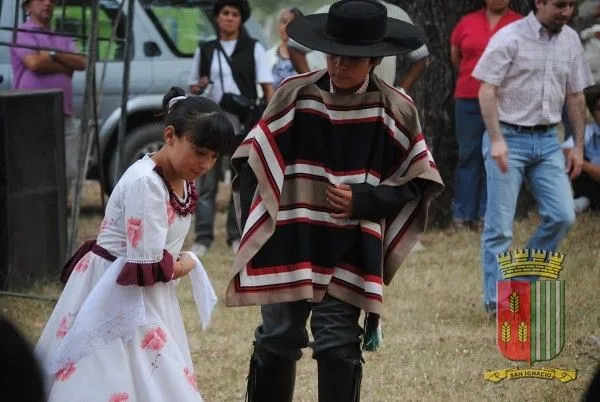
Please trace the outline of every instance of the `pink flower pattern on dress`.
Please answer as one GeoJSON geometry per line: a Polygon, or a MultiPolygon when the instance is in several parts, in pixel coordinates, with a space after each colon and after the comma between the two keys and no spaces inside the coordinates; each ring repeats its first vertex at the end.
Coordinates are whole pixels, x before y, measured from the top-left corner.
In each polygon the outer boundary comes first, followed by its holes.
{"type": "Polygon", "coordinates": [[[56,379],[60,381],[65,381],[69,379],[76,370],[76,368],[75,363],[71,362],[69,362],[65,367],[59,370],[56,374],[56,379]]]}
{"type": "Polygon", "coordinates": [[[89,266],[90,262],[90,256],[88,252],[78,263],[77,263],[74,269],[74,271],[79,272],[85,272],[89,266]]]}
{"type": "Polygon", "coordinates": [[[137,248],[143,232],[142,224],[142,220],[138,218],[129,218],[127,221],[127,236],[130,243],[133,248],[137,248]]]}
{"type": "Polygon", "coordinates": [[[166,334],[162,328],[156,326],[156,328],[149,330],[145,335],[142,341],[141,345],[142,349],[148,349],[152,350],[157,351],[163,348],[166,342],[166,334]]]}
{"type": "Polygon", "coordinates": [[[162,328],[157,327],[148,331],[147,331],[141,343],[141,348],[156,351],[155,358],[151,364],[153,368],[152,372],[158,368],[158,359],[161,355],[158,351],[163,348],[166,343],[167,339],[166,334],[162,328]]]}
{"type": "Polygon", "coordinates": [[[198,391],[197,383],[194,372],[190,370],[190,369],[186,367],[183,371],[184,371],[184,376],[185,376],[188,383],[197,391],[198,391]]]}
{"type": "Polygon", "coordinates": [[[120,392],[122,393],[116,393],[112,395],[111,396],[108,402],[125,402],[129,401],[129,394],[125,392],[120,392]]]}
{"type": "Polygon", "coordinates": [[[60,322],[56,334],[57,339],[61,339],[65,337],[70,327],[70,322],[73,316],[71,313],[66,314],[68,315],[63,316],[63,317],[60,322]]]}
{"type": "Polygon", "coordinates": [[[174,221],[176,217],[174,208],[173,207],[170,202],[170,200],[168,200],[166,204],[168,221],[168,225],[171,225],[174,221]]]}

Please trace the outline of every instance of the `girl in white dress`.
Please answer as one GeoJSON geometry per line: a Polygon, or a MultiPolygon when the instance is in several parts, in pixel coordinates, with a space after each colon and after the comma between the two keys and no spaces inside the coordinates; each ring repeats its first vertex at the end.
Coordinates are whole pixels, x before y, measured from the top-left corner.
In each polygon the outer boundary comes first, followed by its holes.
{"type": "Polygon", "coordinates": [[[199,262],[188,253],[180,254],[196,204],[195,179],[210,171],[220,153],[227,151],[233,137],[233,129],[228,119],[214,102],[204,97],[187,97],[181,88],[172,88],[163,100],[165,112],[164,146],[155,154],[147,155],[133,164],[124,174],[116,186],[109,200],[97,240],[85,243],[64,267],[62,278],[66,286],[37,344],[36,351],[44,366],[49,401],[54,402],[126,402],[201,401],[176,292],[177,279],[190,273],[199,262]]]}

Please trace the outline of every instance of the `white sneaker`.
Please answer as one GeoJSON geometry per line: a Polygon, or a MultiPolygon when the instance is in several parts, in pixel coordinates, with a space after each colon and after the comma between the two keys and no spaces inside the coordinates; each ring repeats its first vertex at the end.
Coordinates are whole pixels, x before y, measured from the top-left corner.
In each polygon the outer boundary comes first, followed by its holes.
{"type": "Polygon", "coordinates": [[[191,247],[191,250],[196,256],[200,258],[204,255],[205,255],[208,250],[208,248],[204,245],[196,243],[191,247]]]}
{"type": "Polygon", "coordinates": [[[240,244],[240,240],[233,240],[231,244],[231,248],[235,254],[238,252],[240,244]]]}
{"type": "Polygon", "coordinates": [[[575,199],[574,200],[575,211],[576,213],[580,213],[584,212],[589,208],[591,203],[589,199],[587,197],[583,196],[575,199]]]}

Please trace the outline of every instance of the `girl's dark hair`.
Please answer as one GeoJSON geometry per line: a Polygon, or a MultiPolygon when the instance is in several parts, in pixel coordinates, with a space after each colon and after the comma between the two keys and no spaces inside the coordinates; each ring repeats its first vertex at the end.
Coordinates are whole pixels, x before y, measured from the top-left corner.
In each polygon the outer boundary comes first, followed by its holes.
{"type": "Polygon", "coordinates": [[[221,11],[225,6],[229,6],[234,7],[238,9],[241,15],[242,22],[244,22],[250,17],[251,13],[251,9],[248,0],[215,0],[213,7],[213,13],[214,17],[217,17],[221,11]]]}
{"type": "Polygon", "coordinates": [[[208,98],[200,96],[191,96],[177,100],[170,105],[171,101],[177,97],[186,96],[184,90],[178,87],[172,87],[163,98],[163,107],[166,126],[173,126],[176,136],[180,138],[184,136],[195,146],[207,148],[219,154],[228,153],[232,147],[234,135],[234,129],[229,119],[216,103],[208,98]]]}

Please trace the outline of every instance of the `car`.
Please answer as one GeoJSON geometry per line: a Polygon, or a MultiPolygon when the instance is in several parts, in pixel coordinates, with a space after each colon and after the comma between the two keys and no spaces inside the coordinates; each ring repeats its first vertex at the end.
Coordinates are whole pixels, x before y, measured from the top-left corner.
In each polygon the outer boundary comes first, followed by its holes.
{"type": "MultiPolygon", "coordinates": [[[[162,98],[171,86],[179,86],[187,90],[193,54],[199,43],[216,39],[216,23],[212,14],[212,0],[137,0],[134,7],[133,38],[131,56],[129,94],[127,106],[127,122],[123,148],[125,166],[131,164],[142,154],[158,150],[162,145],[162,121],[158,115],[162,108],[162,98]]],[[[88,171],[88,179],[104,178],[104,187],[109,193],[120,177],[116,164],[117,140],[121,110],[124,64],[124,42],[127,6],[119,13],[121,0],[100,0],[98,59],[96,69],[100,100],[99,107],[99,147],[93,152],[88,171]],[[108,39],[114,30],[117,40],[111,43],[108,39]]],[[[53,26],[56,31],[71,33],[81,51],[86,52],[86,42],[83,37],[89,33],[91,26],[89,0],[65,0],[55,4],[53,26]]],[[[0,91],[9,90],[12,86],[12,74],[8,47],[0,46],[0,74],[3,79],[0,85],[0,91]]],[[[85,71],[74,73],[73,82],[75,113],[80,117],[84,105],[85,71]]],[[[2,7],[0,17],[2,27],[12,26],[15,5],[19,0],[7,1],[0,1],[2,7]]],[[[251,36],[269,48],[260,24],[251,17],[245,23],[244,27],[251,36]]],[[[5,29],[0,32],[0,40],[7,42],[11,40],[12,32],[5,29]]],[[[19,12],[20,19],[24,19],[24,12],[19,12]]]]}

